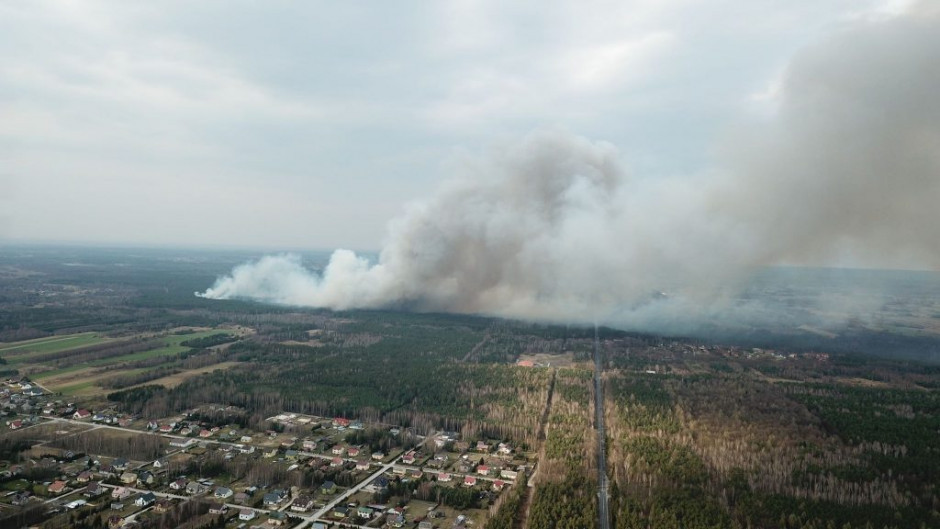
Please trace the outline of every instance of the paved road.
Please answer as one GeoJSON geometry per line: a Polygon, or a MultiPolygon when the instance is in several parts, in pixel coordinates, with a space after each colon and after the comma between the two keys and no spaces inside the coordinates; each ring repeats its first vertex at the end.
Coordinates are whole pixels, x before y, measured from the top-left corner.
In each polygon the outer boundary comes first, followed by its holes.
{"type": "MultiPolygon", "coordinates": [[[[383,466],[364,480],[361,481],[327,504],[313,515],[312,520],[317,520],[321,519],[335,507],[335,506],[353,495],[370,483],[375,479],[395,467],[401,456],[399,456],[383,466]]],[[[433,436],[429,435],[414,447],[414,450],[417,450],[429,440],[433,436]]]]}
{"type": "Polygon", "coordinates": [[[594,374],[595,396],[595,426],[598,438],[598,481],[599,485],[598,496],[598,529],[609,529],[610,525],[609,506],[608,507],[609,495],[608,488],[609,484],[606,469],[606,434],[604,420],[604,408],[601,355],[599,345],[598,329],[595,324],[594,353],[595,367],[594,374]]]}
{"type": "MultiPolygon", "coordinates": [[[[122,488],[140,494],[152,493],[159,498],[167,498],[185,501],[200,499],[219,501],[219,499],[215,498],[211,495],[193,496],[187,496],[149,490],[132,487],[124,485],[113,485],[101,483],[102,487],[111,489],[122,488]]],[[[223,503],[228,507],[234,510],[241,510],[245,509],[253,511],[260,515],[269,514],[270,510],[252,507],[234,503],[223,503]]]]}

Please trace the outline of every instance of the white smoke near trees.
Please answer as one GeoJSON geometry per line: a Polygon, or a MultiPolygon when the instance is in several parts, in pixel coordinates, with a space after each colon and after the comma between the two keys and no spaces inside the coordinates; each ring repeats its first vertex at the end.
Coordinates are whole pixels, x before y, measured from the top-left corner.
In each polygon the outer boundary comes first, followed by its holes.
{"type": "Polygon", "coordinates": [[[556,130],[540,131],[487,155],[469,161],[428,200],[415,203],[389,225],[388,239],[375,264],[346,250],[337,250],[321,275],[304,269],[298,257],[274,256],[240,266],[199,296],[217,299],[247,298],[282,304],[340,309],[389,307],[479,313],[548,320],[649,322],[692,312],[708,316],[726,309],[727,294],[759,267],[781,263],[818,262],[849,257],[862,264],[936,268],[940,265],[940,207],[940,12],[920,5],[893,19],[861,21],[794,58],[779,93],[779,107],[773,119],[733,133],[723,150],[723,165],[702,177],[653,180],[629,177],[614,146],[556,130]]]}

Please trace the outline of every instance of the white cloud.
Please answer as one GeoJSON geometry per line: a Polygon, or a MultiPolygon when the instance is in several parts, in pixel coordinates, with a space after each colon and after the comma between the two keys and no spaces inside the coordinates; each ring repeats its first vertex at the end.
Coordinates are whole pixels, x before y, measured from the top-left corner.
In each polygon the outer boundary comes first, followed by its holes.
{"type": "Polygon", "coordinates": [[[60,239],[80,236],[77,228],[65,233],[61,219],[82,217],[81,203],[95,200],[100,210],[81,227],[86,239],[119,239],[110,229],[116,218],[152,239],[198,242],[201,233],[181,227],[203,222],[213,238],[242,241],[242,233],[224,224],[234,203],[242,209],[238,225],[269,223],[277,208],[246,206],[257,200],[284,200],[305,222],[279,223],[279,240],[307,247],[354,239],[356,245],[378,246],[387,217],[446,177],[441,166],[456,149],[475,148],[549,124],[616,143],[641,174],[701,171],[716,133],[755,103],[749,96],[762,93],[769,102],[768,81],[793,52],[860,8],[855,1],[631,0],[511,2],[461,0],[434,3],[431,10],[396,5],[175,2],[141,3],[104,1],[0,3],[0,154],[18,198],[3,209],[10,219],[7,237],[60,239]],[[117,177],[147,184],[147,193],[121,192],[121,206],[94,198],[117,177]],[[41,218],[29,210],[38,193],[57,195],[61,180],[82,182],[67,195],[53,197],[60,208],[41,218]],[[206,191],[198,209],[174,204],[180,180],[197,190],[227,189],[219,196],[206,191]],[[163,212],[149,206],[152,196],[166,201],[163,212]],[[165,220],[167,207],[179,223],[165,220]]]}

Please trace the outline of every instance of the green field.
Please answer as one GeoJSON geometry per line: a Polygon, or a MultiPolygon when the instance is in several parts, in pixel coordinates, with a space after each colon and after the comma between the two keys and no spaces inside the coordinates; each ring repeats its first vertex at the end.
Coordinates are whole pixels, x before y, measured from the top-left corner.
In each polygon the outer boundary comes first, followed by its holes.
{"type": "Polygon", "coordinates": [[[36,380],[41,380],[41,379],[54,377],[60,375],[87,369],[91,365],[87,364],[82,364],[80,365],[72,366],[65,368],[36,373],[30,376],[31,379],[36,380]]]}
{"type": "Polygon", "coordinates": [[[106,342],[111,339],[92,332],[60,336],[54,336],[19,342],[0,344],[0,353],[12,364],[23,363],[28,361],[35,355],[60,352],[98,344],[106,342]]]}
{"type": "Polygon", "coordinates": [[[72,395],[95,385],[95,381],[88,381],[80,383],[64,386],[57,389],[64,395],[72,395]]]}

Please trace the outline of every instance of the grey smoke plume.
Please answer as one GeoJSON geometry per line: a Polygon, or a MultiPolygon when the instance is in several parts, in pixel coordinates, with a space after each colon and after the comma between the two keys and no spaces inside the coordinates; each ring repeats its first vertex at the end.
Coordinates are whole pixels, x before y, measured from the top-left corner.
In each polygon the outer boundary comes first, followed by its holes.
{"type": "Polygon", "coordinates": [[[321,276],[306,270],[295,256],[272,256],[238,267],[199,296],[218,299],[249,298],[284,304],[341,309],[398,306],[417,309],[485,313],[516,317],[576,321],[651,321],[680,313],[698,312],[706,316],[720,310],[728,292],[758,267],[780,263],[821,263],[850,258],[857,264],[938,268],[940,256],[940,130],[940,12],[922,5],[892,19],[860,22],[793,58],[782,86],[775,117],[731,135],[723,152],[724,165],[705,177],[656,180],[629,178],[613,146],[558,131],[540,131],[486,156],[471,160],[430,199],[414,204],[389,225],[388,239],[375,265],[345,249],[336,251],[321,276]]]}

